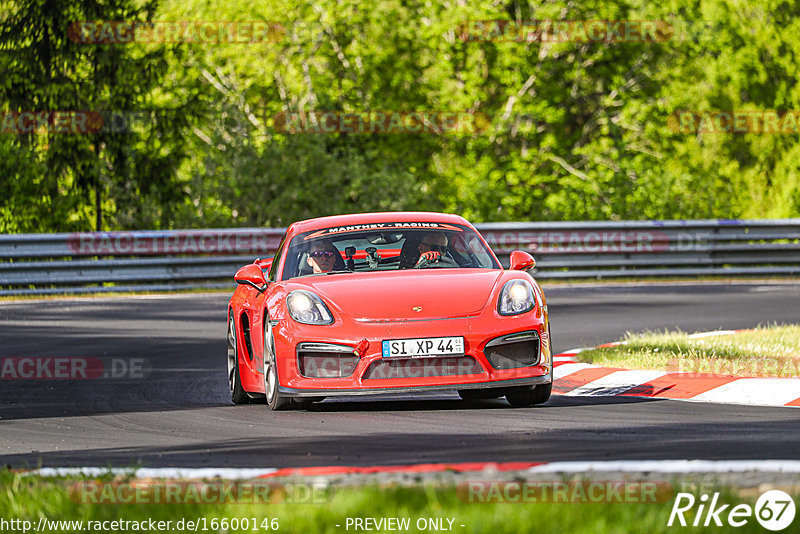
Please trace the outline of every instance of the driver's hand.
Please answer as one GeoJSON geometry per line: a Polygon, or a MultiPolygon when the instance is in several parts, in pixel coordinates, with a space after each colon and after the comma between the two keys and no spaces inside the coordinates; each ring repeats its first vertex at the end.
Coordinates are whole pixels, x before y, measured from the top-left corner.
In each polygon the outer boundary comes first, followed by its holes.
{"type": "Polygon", "coordinates": [[[427,251],[421,254],[419,259],[417,263],[418,265],[424,261],[428,263],[439,261],[441,255],[439,251],[427,251]]]}

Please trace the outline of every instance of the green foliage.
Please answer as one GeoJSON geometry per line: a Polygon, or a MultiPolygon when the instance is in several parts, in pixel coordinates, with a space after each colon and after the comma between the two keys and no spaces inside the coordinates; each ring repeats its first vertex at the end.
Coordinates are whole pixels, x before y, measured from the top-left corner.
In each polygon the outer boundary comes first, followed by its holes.
{"type": "Polygon", "coordinates": [[[157,4],[151,1],[139,6],[128,0],[98,4],[94,2],[25,0],[11,4],[0,26],[0,67],[5,79],[0,88],[0,109],[6,113],[45,112],[94,112],[123,116],[134,111],[163,119],[136,124],[123,133],[71,125],[66,133],[44,127],[18,134],[6,132],[1,146],[4,171],[2,189],[15,193],[0,200],[2,231],[57,230],[90,229],[93,218],[97,229],[160,226],[182,195],[177,183],[177,168],[182,160],[187,115],[175,96],[171,107],[156,103],[154,93],[171,68],[168,59],[178,60],[180,56],[165,48],[134,48],[121,44],[98,44],[80,42],[70,33],[73,22],[99,20],[146,20],[152,18],[157,4]]]}
{"type": "Polygon", "coordinates": [[[474,221],[792,217],[800,215],[800,151],[796,134],[722,133],[682,134],[669,127],[672,113],[688,110],[800,110],[796,67],[800,44],[800,3],[774,0],[751,5],[734,0],[672,0],[655,4],[637,0],[462,2],[323,0],[232,2],[220,0],[166,0],[160,4],[123,0],[104,4],[26,0],[12,4],[0,26],[0,109],[153,109],[157,118],[129,135],[2,136],[0,143],[0,231],[88,230],[97,214],[96,199],[99,191],[105,228],[284,225],[296,219],[338,213],[380,210],[430,209],[460,213],[474,221]],[[67,25],[74,20],[275,21],[285,29],[266,42],[86,45],[67,40],[67,25]],[[478,114],[485,130],[466,134],[284,133],[275,125],[278,114],[316,111],[351,112],[381,111],[458,111],[478,114]],[[596,42],[532,40],[524,43],[487,34],[481,39],[465,39],[470,20],[660,21],[657,41],[596,42]]]}

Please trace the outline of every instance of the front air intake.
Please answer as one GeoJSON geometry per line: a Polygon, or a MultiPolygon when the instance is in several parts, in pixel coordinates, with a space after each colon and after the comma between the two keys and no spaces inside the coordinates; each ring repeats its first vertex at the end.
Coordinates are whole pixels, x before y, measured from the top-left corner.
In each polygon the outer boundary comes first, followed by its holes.
{"type": "Polygon", "coordinates": [[[491,365],[496,369],[501,370],[525,367],[536,365],[539,361],[540,341],[538,332],[530,331],[505,335],[492,340],[484,347],[484,354],[491,365]]]}
{"type": "Polygon", "coordinates": [[[301,376],[308,378],[343,378],[351,375],[359,363],[359,357],[355,355],[352,347],[327,343],[300,343],[297,347],[297,354],[298,366],[301,376]]]}

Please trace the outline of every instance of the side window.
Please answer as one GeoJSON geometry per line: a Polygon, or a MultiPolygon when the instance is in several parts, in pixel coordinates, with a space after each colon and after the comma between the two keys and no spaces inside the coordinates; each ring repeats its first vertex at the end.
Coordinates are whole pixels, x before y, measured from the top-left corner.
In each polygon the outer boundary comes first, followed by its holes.
{"type": "Polygon", "coordinates": [[[477,236],[474,236],[469,239],[468,246],[479,267],[484,268],[490,268],[494,267],[492,259],[487,253],[483,245],[477,236]]]}
{"type": "Polygon", "coordinates": [[[477,265],[475,261],[473,261],[472,255],[465,242],[463,237],[454,233],[448,235],[450,245],[448,250],[460,267],[476,267],[477,265]]]}
{"type": "Polygon", "coordinates": [[[267,277],[268,281],[275,282],[278,269],[278,265],[280,262],[282,254],[283,254],[286,241],[286,234],[284,234],[278,247],[278,249],[275,255],[267,277]]]}

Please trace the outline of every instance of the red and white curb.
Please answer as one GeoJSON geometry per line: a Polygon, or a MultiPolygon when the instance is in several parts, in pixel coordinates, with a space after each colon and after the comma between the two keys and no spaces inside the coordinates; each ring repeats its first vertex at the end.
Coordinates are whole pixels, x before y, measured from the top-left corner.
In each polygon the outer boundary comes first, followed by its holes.
{"type": "Polygon", "coordinates": [[[598,461],[524,462],[499,462],[446,463],[358,467],[360,466],[332,466],[289,468],[107,468],[95,467],[71,468],[42,468],[24,473],[47,477],[102,476],[108,474],[126,476],[141,479],[209,479],[242,480],[283,477],[319,477],[357,475],[443,473],[478,473],[491,474],[501,472],[519,472],[531,474],[562,473],[670,473],[679,474],[702,473],[742,473],[747,472],[800,473],[800,460],[620,460],[598,461]]]}
{"type": "Polygon", "coordinates": [[[494,472],[523,471],[543,464],[541,462],[468,462],[464,463],[433,463],[401,465],[355,466],[322,466],[287,468],[109,468],[93,467],[43,468],[25,472],[45,476],[101,476],[107,474],[127,476],[138,478],[179,478],[202,479],[216,478],[229,479],[245,479],[287,477],[318,477],[348,475],[399,474],[452,473],[490,471],[494,472]]]}
{"type": "MultiPolygon", "coordinates": [[[[763,406],[779,406],[800,407],[800,378],[754,378],[698,373],[686,373],[651,370],[629,370],[617,368],[607,368],[585,363],[577,363],[575,355],[589,348],[578,348],[554,356],[554,393],[570,396],[613,396],[659,398],[690,401],[763,406]]],[[[742,331],[736,330],[694,333],[688,337],[697,338],[734,334],[742,331]]],[[[625,342],[616,342],[598,346],[605,347],[620,345],[625,342]]]]}

